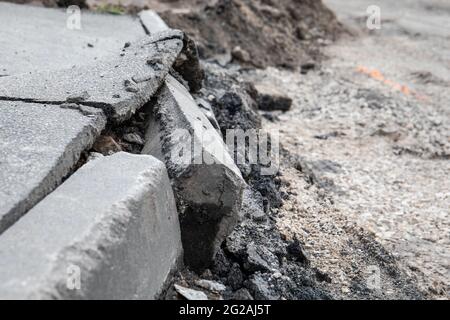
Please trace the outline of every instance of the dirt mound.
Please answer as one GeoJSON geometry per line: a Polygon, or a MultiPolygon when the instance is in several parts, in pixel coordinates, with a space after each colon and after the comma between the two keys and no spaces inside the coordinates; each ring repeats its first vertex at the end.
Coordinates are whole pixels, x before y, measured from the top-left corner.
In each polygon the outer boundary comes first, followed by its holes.
{"type": "Polygon", "coordinates": [[[211,58],[219,53],[230,54],[236,59],[247,64],[259,67],[272,66],[295,67],[312,58],[316,58],[318,45],[336,39],[343,29],[336,19],[335,15],[320,0],[221,0],[211,1],[189,0],[180,4],[176,1],[170,1],[171,9],[164,9],[158,12],[171,27],[184,30],[193,37],[199,47],[202,58],[211,58]]]}

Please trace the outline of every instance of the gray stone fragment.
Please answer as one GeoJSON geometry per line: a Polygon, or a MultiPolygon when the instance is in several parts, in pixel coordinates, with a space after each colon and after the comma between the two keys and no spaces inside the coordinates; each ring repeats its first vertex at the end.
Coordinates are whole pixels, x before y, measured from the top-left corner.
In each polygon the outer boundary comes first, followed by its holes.
{"type": "Polygon", "coordinates": [[[220,293],[226,290],[226,286],[218,282],[209,280],[202,279],[195,281],[195,283],[198,286],[208,290],[212,292],[220,293]]]}
{"type": "Polygon", "coordinates": [[[0,234],[10,226],[34,205],[55,188],[70,171],[79,159],[81,152],[91,147],[97,136],[104,128],[106,120],[102,110],[86,107],[77,110],[75,105],[66,105],[58,106],[7,101],[0,101],[0,234]]]}
{"type": "Polygon", "coordinates": [[[86,105],[102,108],[106,114],[114,120],[119,121],[127,119],[138,109],[148,102],[163,82],[171,67],[177,58],[183,47],[183,33],[175,30],[169,30],[164,32],[145,37],[123,49],[123,57],[117,52],[93,65],[53,71],[42,71],[14,76],[0,77],[0,100],[17,100],[57,104],[78,97],[77,102],[86,105]],[[147,60],[157,58],[162,62],[157,71],[151,65],[147,64],[147,60]]]}
{"type": "Polygon", "coordinates": [[[34,6],[29,6],[0,2],[0,73],[10,75],[34,72],[41,70],[54,70],[70,68],[73,66],[92,65],[112,54],[118,53],[127,41],[135,41],[143,37],[145,33],[137,17],[122,15],[97,14],[85,11],[81,13],[80,23],[78,28],[76,12],[69,10],[43,8],[34,6]],[[88,48],[88,44],[94,45],[88,48]]]}
{"type": "Polygon", "coordinates": [[[220,245],[236,224],[239,219],[241,199],[244,182],[238,169],[231,158],[222,139],[198,107],[186,89],[172,77],[168,75],[165,85],[160,92],[154,113],[150,120],[148,129],[146,133],[146,144],[143,149],[143,153],[151,154],[166,162],[176,195],[180,217],[182,237],[185,254],[185,262],[195,269],[204,269],[208,266],[220,245]]]}
{"type": "Polygon", "coordinates": [[[150,299],[158,297],[164,287],[166,279],[177,266],[182,252],[178,220],[174,198],[164,164],[150,156],[118,153],[108,157],[101,157],[89,162],[77,171],[59,187],[38,204],[0,237],[0,299],[150,299]]]}
{"type": "Polygon", "coordinates": [[[203,292],[196,290],[188,288],[175,284],[174,286],[176,291],[181,295],[188,300],[208,300],[208,299],[207,295],[203,292]]]}
{"type": "Polygon", "coordinates": [[[262,205],[263,201],[261,194],[253,191],[248,185],[243,192],[242,204],[241,209],[241,215],[242,215],[248,218],[252,218],[254,221],[261,222],[266,220],[267,218],[262,205]]]}
{"type": "Polygon", "coordinates": [[[244,268],[248,271],[252,272],[259,271],[265,272],[269,271],[273,269],[278,269],[279,265],[277,257],[268,250],[264,250],[259,246],[258,246],[253,243],[247,244],[247,259],[244,264],[244,268]]]}

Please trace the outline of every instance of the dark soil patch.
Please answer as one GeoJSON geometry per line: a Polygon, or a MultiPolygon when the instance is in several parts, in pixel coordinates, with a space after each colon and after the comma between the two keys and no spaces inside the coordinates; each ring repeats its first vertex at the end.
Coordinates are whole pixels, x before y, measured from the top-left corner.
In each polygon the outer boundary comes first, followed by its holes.
{"type": "Polygon", "coordinates": [[[171,5],[180,6],[178,10],[164,10],[159,13],[171,27],[181,29],[190,34],[199,46],[202,58],[210,58],[221,53],[229,53],[242,63],[258,67],[274,66],[289,67],[296,67],[308,60],[318,58],[320,44],[330,40],[335,40],[343,30],[342,26],[336,19],[334,13],[330,10],[319,0],[287,0],[283,1],[269,0],[218,0],[214,1],[196,0],[187,1],[171,1],[171,5]]]}

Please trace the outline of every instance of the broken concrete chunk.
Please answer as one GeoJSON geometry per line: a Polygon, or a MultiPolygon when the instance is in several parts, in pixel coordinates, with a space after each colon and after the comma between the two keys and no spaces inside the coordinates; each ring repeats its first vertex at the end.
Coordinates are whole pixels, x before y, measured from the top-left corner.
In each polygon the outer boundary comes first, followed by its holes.
{"type": "Polygon", "coordinates": [[[175,284],[174,287],[177,292],[182,296],[188,300],[208,300],[208,298],[207,296],[204,292],[188,288],[175,284]]]}
{"type": "Polygon", "coordinates": [[[40,200],[54,189],[72,169],[79,159],[81,152],[89,148],[106,125],[106,118],[101,110],[88,107],[78,108],[74,104],[58,106],[20,102],[0,101],[0,234],[8,228],[40,200]]]}
{"type": "Polygon", "coordinates": [[[33,208],[19,221],[0,236],[0,299],[156,299],[164,288],[166,279],[177,268],[182,252],[179,226],[173,194],[164,164],[150,156],[118,153],[108,157],[101,157],[89,162],[76,172],[58,188],[33,208]]]}
{"type": "Polygon", "coordinates": [[[164,32],[145,37],[138,41],[134,42],[128,47],[123,49],[125,56],[120,56],[119,52],[100,60],[96,64],[52,71],[42,71],[0,78],[0,99],[5,100],[17,100],[56,104],[74,100],[81,104],[101,108],[112,120],[119,121],[127,119],[138,109],[148,102],[163,82],[170,69],[183,48],[183,33],[175,30],[169,30],[164,32]],[[158,58],[161,63],[156,71],[146,62],[150,59],[158,58]]]}
{"type": "Polygon", "coordinates": [[[241,215],[246,217],[251,218],[255,221],[260,222],[265,221],[267,217],[264,211],[263,204],[263,199],[260,193],[254,191],[248,186],[244,189],[243,193],[241,209],[241,215]]]}
{"type": "Polygon", "coordinates": [[[212,292],[220,293],[226,290],[226,286],[218,282],[209,280],[202,279],[195,281],[195,283],[198,286],[208,290],[212,292]]]}
{"type": "Polygon", "coordinates": [[[287,111],[291,108],[292,103],[292,99],[288,97],[284,94],[272,86],[261,84],[257,84],[259,85],[255,85],[256,89],[258,92],[257,103],[258,101],[258,109],[266,111],[272,111],[276,110],[287,111]]]}
{"type": "Polygon", "coordinates": [[[238,169],[231,158],[222,139],[201,111],[186,89],[171,76],[168,76],[165,84],[158,97],[157,103],[146,134],[146,144],[143,149],[143,153],[152,154],[165,162],[175,190],[179,210],[183,245],[185,252],[185,262],[193,268],[201,270],[207,267],[223,241],[239,220],[239,216],[242,192],[244,182],[238,169]]]}

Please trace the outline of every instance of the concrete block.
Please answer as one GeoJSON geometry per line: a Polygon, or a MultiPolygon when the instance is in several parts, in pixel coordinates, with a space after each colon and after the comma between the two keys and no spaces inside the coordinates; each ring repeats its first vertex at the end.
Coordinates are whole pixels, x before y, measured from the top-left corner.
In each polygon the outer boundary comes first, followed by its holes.
{"type": "Polygon", "coordinates": [[[189,93],[179,82],[169,75],[159,94],[156,106],[146,134],[146,143],[142,153],[151,154],[165,162],[175,191],[180,217],[182,239],[185,252],[185,262],[194,269],[200,270],[207,267],[220,245],[239,220],[239,216],[242,192],[244,182],[238,169],[231,158],[221,137],[214,128],[197,105],[189,93]]]}
{"type": "Polygon", "coordinates": [[[0,101],[0,234],[9,227],[39,201],[56,187],[71,170],[78,160],[82,151],[89,148],[103,129],[106,122],[106,118],[101,110],[77,105],[66,105],[58,106],[8,101],[0,101]]]}
{"type": "Polygon", "coordinates": [[[89,106],[100,108],[113,120],[120,121],[127,119],[138,109],[148,102],[160,86],[183,48],[183,33],[175,30],[169,30],[164,32],[145,37],[124,47],[122,51],[115,53],[92,65],[85,65],[68,69],[35,72],[19,75],[0,77],[0,100],[13,100],[57,104],[69,101],[89,106]]]}
{"type": "Polygon", "coordinates": [[[164,287],[164,283],[172,271],[177,268],[182,252],[178,219],[174,198],[164,164],[151,156],[129,154],[120,152],[110,156],[91,160],[31,210],[19,221],[0,236],[0,299],[155,299],[164,287]]]}

